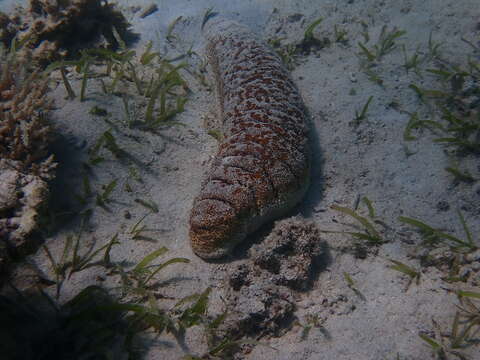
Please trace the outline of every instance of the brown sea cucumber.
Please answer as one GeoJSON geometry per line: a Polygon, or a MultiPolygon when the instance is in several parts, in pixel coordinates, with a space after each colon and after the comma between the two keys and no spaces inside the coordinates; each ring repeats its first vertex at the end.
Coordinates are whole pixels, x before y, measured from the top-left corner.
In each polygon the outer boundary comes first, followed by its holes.
{"type": "Polygon", "coordinates": [[[193,204],[190,220],[190,236],[192,249],[199,256],[206,259],[221,258],[248,235],[265,223],[283,215],[302,199],[309,185],[310,157],[306,112],[304,104],[297,88],[291,79],[280,58],[261,40],[247,28],[235,22],[223,19],[213,19],[206,24],[207,56],[216,85],[218,98],[218,111],[224,137],[211,167],[193,204]]]}

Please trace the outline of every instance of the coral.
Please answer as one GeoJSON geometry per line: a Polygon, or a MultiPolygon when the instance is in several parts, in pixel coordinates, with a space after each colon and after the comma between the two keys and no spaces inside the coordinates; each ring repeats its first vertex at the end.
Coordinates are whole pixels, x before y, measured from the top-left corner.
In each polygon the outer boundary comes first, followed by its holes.
{"type": "Polygon", "coordinates": [[[48,183],[37,175],[27,175],[14,169],[21,166],[10,160],[0,159],[0,239],[6,241],[8,247],[16,250],[20,250],[26,246],[29,235],[36,229],[38,221],[39,214],[48,197],[48,183]]]}
{"type": "Polygon", "coordinates": [[[53,61],[67,57],[72,57],[82,48],[86,46],[92,46],[103,37],[110,48],[115,49],[119,45],[114,33],[115,29],[123,40],[129,37],[129,24],[120,11],[116,10],[114,5],[102,0],[30,0],[28,9],[18,8],[14,14],[10,16],[0,13],[0,23],[2,30],[0,34],[0,41],[10,48],[12,38],[16,35],[20,41],[24,42],[24,49],[31,51],[34,60],[41,65],[45,65],[53,61]]]}
{"type": "Polygon", "coordinates": [[[217,87],[220,122],[223,126],[224,137],[212,166],[193,205],[190,220],[190,236],[192,248],[197,255],[205,259],[222,257],[252,232],[265,223],[283,215],[302,199],[309,185],[310,157],[306,111],[301,96],[279,57],[269,47],[246,28],[235,22],[219,19],[206,25],[207,52],[217,87]]]}
{"type": "Polygon", "coordinates": [[[233,310],[227,321],[226,330],[233,334],[279,335],[283,328],[293,320],[295,308],[294,301],[295,291],[304,291],[311,287],[313,277],[318,269],[318,262],[324,252],[319,230],[313,222],[294,217],[276,222],[274,229],[265,241],[253,247],[250,251],[251,260],[234,268],[227,277],[228,301],[228,308],[233,310]]]}
{"type": "Polygon", "coordinates": [[[5,14],[1,12],[0,13],[0,41],[9,48],[11,42],[15,36],[18,30],[18,26],[10,17],[5,14]]]}
{"type": "Polygon", "coordinates": [[[30,247],[29,237],[37,227],[39,214],[46,202],[48,195],[48,180],[53,179],[55,163],[47,148],[52,138],[51,129],[47,122],[46,113],[50,106],[50,101],[46,98],[47,82],[37,72],[32,72],[24,62],[18,60],[14,52],[0,57],[0,212],[0,240],[4,240],[0,256],[0,263],[6,258],[5,244],[9,253],[15,253],[22,252],[30,247]]]}
{"type": "Polygon", "coordinates": [[[21,61],[17,61],[13,56],[9,55],[0,62],[0,158],[14,160],[10,165],[15,167],[19,172],[32,173],[43,178],[49,178],[52,161],[48,156],[47,148],[51,138],[51,131],[44,112],[50,108],[52,102],[46,97],[47,88],[47,80],[42,78],[37,72],[30,72],[26,64],[21,61]]]}

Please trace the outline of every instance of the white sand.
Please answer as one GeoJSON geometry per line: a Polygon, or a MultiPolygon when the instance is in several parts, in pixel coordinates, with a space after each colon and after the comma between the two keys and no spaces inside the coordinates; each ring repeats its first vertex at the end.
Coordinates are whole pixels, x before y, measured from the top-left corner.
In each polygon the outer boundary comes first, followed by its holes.
{"type": "MultiPolygon", "coordinates": [[[[317,314],[329,336],[314,327],[307,339],[301,341],[301,327],[297,326],[279,338],[267,339],[272,348],[257,345],[247,359],[316,359],[363,360],[398,359],[432,359],[430,349],[418,335],[421,330],[433,336],[433,317],[446,334],[450,331],[458,300],[444,288],[467,288],[465,283],[448,284],[440,279],[446,274],[432,267],[423,267],[419,285],[412,284],[406,291],[407,277],[388,268],[390,257],[420,269],[419,260],[407,257],[415,248],[407,242],[419,242],[419,235],[396,219],[401,215],[415,217],[464,237],[456,210],[461,208],[474,236],[480,231],[480,184],[455,184],[453,177],[443,169],[457,161],[447,154],[442,146],[432,142],[434,136],[427,131],[407,146],[416,154],[406,157],[403,133],[409,118],[405,111],[428,115],[428,110],[408,86],[413,82],[428,89],[438,87],[438,82],[424,71],[433,63],[421,65],[423,79],[403,68],[404,60],[400,46],[381,60],[375,70],[383,80],[383,86],[374,85],[360,68],[357,43],[364,40],[361,22],[367,23],[371,46],[376,42],[383,25],[408,31],[397,43],[404,44],[409,55],[417,48],[426,53],[429,33],[441,44],[442,57],[454,63],[465,64],[472,48],[460,40],[462,36],[477,44],[480,33],[478,1],[432,0],[279,1],[263,0],[239,1],[157,1],[160,10],[144,19],[127,12],[134,31],[141,35],[138,49],[148,40],[154,40],[154,47],[163,52],[167,49],[165,38],[167,26],[181,14],[186,20],[175,26],[175,35],[200,54],[203,46],[199,26],[206,8],[212,7],[223,15],[247,24],[266,38],[279,37],[286,43],[298,41],[307,25],[320,16],[325,19],[315,32],[316,36],[333,38],[335,24],[347,31],[348,45],[336,43],[308,56],[301,56],[292,74],[310,111],[318,144],[311,190],[298,211],[315,220],[322,229],[347,230],[350,220],[329,208],[333,204],[352,207],[358,196],[367,196],[373,202],[378,218],[392,228],[384,236],[390,241],[365,259],[358,259],[341,249],[354,242],[347,236],[327,234],[323,237],[329,243],[331,260],[310,291],[299,295],[297,317],[305,325],[307,315],[317,314]],[[349,124],[370,96],[374,96],[366,119],[357,128],[349,124]],[[366,300],[361,299],[347,285],[342,272],[349,273],[366,300]],[[440,200],[450,204],[449,211],[440,211],[435,207],[440,200]],[[299,21],[289,22],[287,17],[294,14],[303,14],[299,21]],[[404,113],[388,105],[393,101],[397,102],[404,113]]],[[[105,96],[93,80],[88,88],[87,101],[64,100],[65,90],[61,84],[52,91],[57,105],[53,116],[58,133],[62,136],[65,145],[58,177],[66,197],[78,191],[83,174],[80,162],[87,159],[87,150],[110,125],[88,113],[95,103],[111,111],[119,131],[113,129],[119,145],[144,165],[139,166],[122,163],[105,151],[106,161],[95,167],[91,185],[98,189],[115,178],[120,182],[112,196],[111,213],[96,206],[90,231],[85,237],[104,245],[117,231],[122,244],[112,250],[113,261],[127,260],[131,265],[159,247],[166,246],[171,250],[165,258],[180,256],[191,259],[191,264],[167,267],[158,277],[159,281],[170,280],[160,289],[161,294],[178,298],[213,287],[212,312],[220,312],[224,269],[234,265],[235,261],[209,264],[194,256],[189,246],[188,220],[191,204],[217,145],[216,140],[207,134],[203,126],[204,117],[211,116],[212,95],[190,77],[191,93],[185,112],[176,118],[187,126],[169,129],[158,135],[138,130],[126,130],[119,122],[124,118],[121,99],[105,96]],[[159,206],[159,213],[148,216],[145,221],[155,242],[131,240],[130,229],[147,211],[134,198],[151,199],[159,206]],[[143,182],[131,180],[130,167],[136,168],[143,182]],[[130,182],[134,193],[124,191],[124,181],[130,182]],[[127,208],[133,218],[125,219],[123,214],[127,208]],[[127,134],[139,137],[138,142],[127,134]]],[[[96,283],[104,268],[94,267],[73,275],[62,287],[61,300],[67,300],[81,288],[96,283]]],[[[173,338],[162,335],[149,351],[147,359],[178,359],[186,353],[173,338]]],[[[78,230],[74,221],[45,241],[58,257],[67,235],[78,230]]],[[[200,331],[194,329],[187,334],[186,350],[198,354],[202,349],[200,331]]],[[[459,159],[462,168],[479,177],[478,156],[459,159]]],[[[40,252],[30,258],[47,274],[53,275],[47,258],[40,252]]],[[[123,6],[145,6],[149,1],[119,0],[123,6]]],[[[472,359],[480,358],[479,346],[463,350],[472,359]]],[[[478,273],[472,273],[468,284],[478,284],[478,273]]],[[[78,94],[80,80],[71,80],[78,94]]]]}

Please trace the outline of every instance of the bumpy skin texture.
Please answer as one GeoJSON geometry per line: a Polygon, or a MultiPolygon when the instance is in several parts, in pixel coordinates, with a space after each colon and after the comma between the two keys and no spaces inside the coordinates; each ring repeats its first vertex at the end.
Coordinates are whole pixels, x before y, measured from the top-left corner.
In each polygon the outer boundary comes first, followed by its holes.
{"type": "Polygon", "coordinates": [[[206,259],[221,258],[248,235],[266,222],[283,215],[302,199],[309,185],[310,161],[308,131],[305,108],[301,96],[279,57],[247,28],[237,23],[221,19],[215,19],[206,24],[205,35],[208,42],[207,55],[216,84],[218,99],[218,109],[224,137],[199,194],[194,201],[190,219],[190,236],[192,249],[199,256],[206,259]]]}

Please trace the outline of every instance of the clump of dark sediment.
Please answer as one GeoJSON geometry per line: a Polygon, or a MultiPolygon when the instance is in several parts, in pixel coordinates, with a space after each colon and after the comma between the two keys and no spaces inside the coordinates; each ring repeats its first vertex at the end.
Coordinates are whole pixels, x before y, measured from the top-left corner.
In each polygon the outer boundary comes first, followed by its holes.
{"type": "Polygon", "coordinates": [[[134,35],[129,31],[129,24],[123,14],[113,4],[100,0],[30,0],[27,9],[18,7],[11,16],[0,12],[0,40],[6,47],[10,47],[15,36],[18,43],[23,43],[23,48],[31,52],[34,61],[43,66],[53,61],[75,57],[82,48],[95,47],[100,46],[114,50],[119,46],[119,42],[133,39],[134,35]]]}
{"type": "Polygon", "coordinates": [[[268,237],[261,243],[251,248],[249,262],[240,265],[233,269],[227,276],[228,297],[228,307],[231,311],[225,323],[228,332],[237,336],[247,335],[259,337],[267,335],[278,336],[291,325],[294,319],[295,305],[295,297],[299,292],[308,290],[312,285],[324,252],[324,244],[320,237],[320,232],[314,223],[301,218],[290,218],[276,223],[274,228],[268,237]]]}

